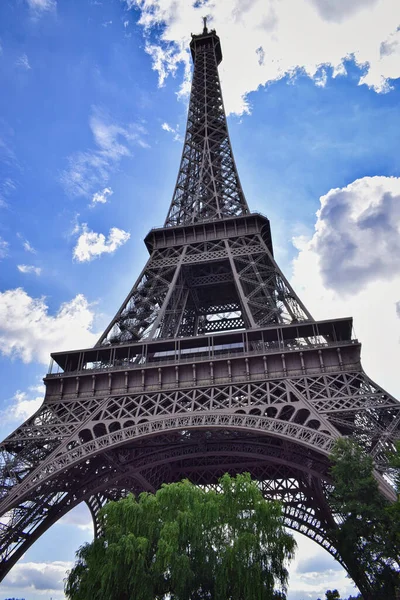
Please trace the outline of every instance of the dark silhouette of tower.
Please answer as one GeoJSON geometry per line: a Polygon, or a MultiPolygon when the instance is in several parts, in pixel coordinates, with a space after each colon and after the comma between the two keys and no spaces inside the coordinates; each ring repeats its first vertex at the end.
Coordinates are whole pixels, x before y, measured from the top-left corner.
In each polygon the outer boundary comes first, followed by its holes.
{"type": "MultiPolygon", "coordinates": [[[[354,435],[375,458],[378,471],[385,463],[385,451],[399,433],[400,404],[365,375],[360,363],[360,343],[352,337],[352,318],[314,321],[275,262],[268,218],[249,210],[239,179],[230,143],[217,68],[222,59],[220,39],[205,26],[202,35],[193,35],[190,47],[195,66],[181,163],[173,197],[164,226],[150,231],[145,240],[150,257],[127,298],[94,348],[52,354],[53,365],[45,379],[46,393],[42,407],[2,443],[0,450],[0,525],[1,579],[35,540],[63,515],[82,501],[88,504],[99,534],[97,515],[103,503],[129,492],[154,491],[163,483],[188,478],[199,484],[214,485],[222,474],[248,471],[259,481],[266,496],[284,501],[286,525],[313,539],[330,552],[353,574],[346,558],[339,554],[329,534],[335,524],[326,499],[330,452],[337,437],[354,435]]],[[[389,497],[394,492],[377,471],[382,492],[389,497]]]]}

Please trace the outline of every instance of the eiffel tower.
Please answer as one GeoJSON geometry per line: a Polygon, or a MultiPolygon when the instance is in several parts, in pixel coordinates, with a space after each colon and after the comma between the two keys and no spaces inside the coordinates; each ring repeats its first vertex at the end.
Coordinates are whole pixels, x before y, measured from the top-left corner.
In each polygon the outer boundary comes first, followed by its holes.
{"type": "Polygon", "coordinates": [[[331,533],[336,524],[326,499],[329,482],[329,453],[340,436],[355,436],[375,458],[380,489],[389,499],[394,493],[380,473],[385,468],[385,452],[400,435],[400,403],[367,377],[360,364],[360,342],[352,337],[352,318],[315,321],[283,275],[274,258],[269,219],[261,214],[250,212],[239,179],[230,143],[218,72],[222,56],[220,41],[214,30],[208,31],[205,21],[203,34],[193,35],[190,46],[194,68],[185,139],[178,178],[164,226],[150,231],[145,239],[150,258],[112,321],[94,348],[52,354],[52,365],[45,379],[46,393],[42,407],[3,442],[0,449],[0,580],[35,541],[56,521],[81,502],[86,502],[93,516],[95,535],[100,533],[98,513],[104,503],[130,492],[155,491],[163,483],[188,478],[197,484],[215,486],[221,474],[247,471],[258,480],[266,497],[283,500],[285,524],[316,541],[336,558],[358,582],[348,560],[337,551],[331,533]]]}

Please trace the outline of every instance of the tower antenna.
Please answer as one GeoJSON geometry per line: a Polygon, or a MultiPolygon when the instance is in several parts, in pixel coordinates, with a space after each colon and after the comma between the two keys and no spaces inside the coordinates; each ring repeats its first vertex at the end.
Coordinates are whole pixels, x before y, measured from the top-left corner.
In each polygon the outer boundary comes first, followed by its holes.
{"type": "Polygon", "coordinates": [[[206,16],[204,17],[203,18],[204,27],[203,30],[203,34],[207,34],[208,33],[207,24],[207,16],[206,16]]]}

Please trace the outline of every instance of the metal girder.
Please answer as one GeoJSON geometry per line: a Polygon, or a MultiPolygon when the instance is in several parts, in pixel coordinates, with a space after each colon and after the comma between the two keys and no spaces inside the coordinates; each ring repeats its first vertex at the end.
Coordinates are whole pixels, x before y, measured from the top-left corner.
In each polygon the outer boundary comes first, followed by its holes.
{"type": "Polygon", "coordinates": [[[165,227],[197,222],[213,220],[236,215],[242,215],[249,212],[236,168],[230,142],[223,103],[217,65],[219,39],[212,31],[208,36],[210,42],[204,45],[204,38],[200,40],[193,39],[192,48],[194,67],[185,138],[180,167],[171,205],[165,223],[165,227]]]}
{"type": "MultiPolygon", "coordinates": [[[[201,471],[205,477],[217,468],[232,471],[254,469],[260,461],[268,465],[268,473],[277,460],[285,467],[288,481],[291,473],[303,472],[303,477],[326,481],[327,457],[334,441],[343,432],[358,436],[367,449],[373,451],[384,438],[386,446],[399,435],[398,424],[400,405],[360,371],[352,372],[322,373],[318,374],[255,381],[239,384],[199,386],[192,389],[170,388],[99,399],[51,400],[3,443],[1,468],[2,480],[0,512],[8,516],[7,525],[1,526],[0,539],[4,564],[12,564],[45,529],[79,501],[87,500],[99,486],[106,495],[108,489],[138,490],[155,489],[164,481],[175,480],[184,474],[198,481],[196,473],[201,471]],[[84,419],[74,422],[72,433],[48,445],[39,434],[41,421],[51,428],[52,417],[57,425],[70,422],[71,411],[65,409],[65,404],[81,408],[84,419]],[[183,444],[187,449],[184,471],[178,471],[173,451],[177,449],[181,460],[183,444]],[[117,482],[126,477],[128,464],[133,468],[130,487],[117,482]],[[216,435],[219,447],[207,452],[216,435]],[[258,446],[249,438],[258,435],[258,446]],[[232,436],[228,446],[223,439],[232,436]],[[218,464],[218,456],[222,456],[222,464],[218,464]]],[[[329,549],[330,543],[321,525],[311,530],[298,516],[307,509],[317,510],[318,505],[305,503],[301,511],[286,498],[288,512],[298,515],[292,524],[329,549]]],[[[269,478],[259,475],[260,482],[269,478]]]]}
{"type": "MultiPolygon", "coordinates": [[[[240,236],[236,234],[222,242],[177,243],[175,247],[159,248],[154,250],[147,264],[121,308],[99,341],[99,345],[112,345],[144,338],[174,338],[197,335],[202,332],[213,331],[212,325],[204,329],[204,319],[199,318],[210,313],[207,308],[217,304],[234,304],[240,314],[234,328],[255,328],[268,325],[313,321],[311,316],[285,278],[263,238],[261,230],[252,235],[240,236]],[[160,257],[163,252],[166,256],[167,264],[160,257]]],[[[219,327],[215,331],[224,330],[219,327]]]]}

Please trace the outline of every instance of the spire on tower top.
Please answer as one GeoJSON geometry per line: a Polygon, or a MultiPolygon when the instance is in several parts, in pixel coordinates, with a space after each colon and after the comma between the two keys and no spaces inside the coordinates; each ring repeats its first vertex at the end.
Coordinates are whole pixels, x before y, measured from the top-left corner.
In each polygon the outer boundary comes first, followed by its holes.
{"type": "Polygon", "coordinates": [[[203,18],[204,27],[203,30],[203,34],[207,34],[208,33],[207,24],[207,16],[206,16],[204,17],[203,18]]]}

